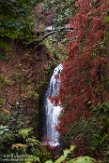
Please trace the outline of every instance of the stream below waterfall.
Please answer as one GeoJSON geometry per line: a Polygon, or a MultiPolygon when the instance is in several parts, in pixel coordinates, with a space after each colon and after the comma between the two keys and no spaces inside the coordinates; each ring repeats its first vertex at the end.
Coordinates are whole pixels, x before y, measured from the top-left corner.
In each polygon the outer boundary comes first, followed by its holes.
{"type": "Polygon", "coordinates": [[[60,135],[58,131],[56,129],[57,124],[58,126],[59,120],[59,116],[61,112],[62,108],[62,106],[58,104],[58,105],[55,106],[51,101],[49,98],[51,95],[51,97],[56,96],[58,95],[60,86],[60,80],[55,77],[58,75],[59,75],[63,68],[62,64],[59,64],[54,70],[49,83],[46,93],[44,101],[44,105],[45,121],[46,119],[44,126],[45,126],[44,137],[46,137],[46,140],[44,142],[45,145],[48,145],[52,147],[55,147],[60,145],[59,138],[60,140],[60,135]]]}

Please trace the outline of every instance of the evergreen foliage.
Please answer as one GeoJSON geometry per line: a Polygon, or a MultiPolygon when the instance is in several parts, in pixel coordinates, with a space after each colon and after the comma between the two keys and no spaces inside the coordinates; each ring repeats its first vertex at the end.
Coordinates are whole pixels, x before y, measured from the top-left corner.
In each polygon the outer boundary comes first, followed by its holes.
{"type": "Polygon", "coordinates": [[[54,22],[55,27],[59,28],[60,27],[65,26],[63,25],[69,22],[69,18],[73,16],[71,15],[74,15],[76,12],[77,11],[76,0],[63,0],[65,1],[60,0],[60,1],[55,0],[47,1],[49,0],[44,0],[43,4],[44,3],[45,10],[49,10],[49,9],[54,7],[55,5],[56,15],[54,22]]]}
{"type": "Polygon", "coordinates": [[[32,42],[31,41],[34,37],[32,32],[34,25],[34,20],[32,12],[33,5],[35,4],[36,0],[26,0],[28,1],[22,0],[1,0],[0,3],[0,22],[0,28],[1,28],[0,32],[1,40],[0,44],[2,48],[7,48],[7,40],[9,39],[20,40],[24,40],[28,42],[32,42]]]}

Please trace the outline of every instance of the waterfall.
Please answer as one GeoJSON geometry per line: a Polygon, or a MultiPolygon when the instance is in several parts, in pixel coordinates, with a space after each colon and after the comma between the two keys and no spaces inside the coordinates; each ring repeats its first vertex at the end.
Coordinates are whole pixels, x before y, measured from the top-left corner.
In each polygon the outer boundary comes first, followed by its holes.
{"type": "Polygon", "coordinates": [[[60,144],[59,141],[60,134],[59,133],[56,129],[57,124],[58,126],[59,120],[59,116],[61,112],[62,108],[61,105],[58,104],[57,106],[54,105],[49,98],[50,96],[54,97],[52,96],[57,96],[59,92],[60,84],[60,80],[56,78],[56,75],[59,75],[63,68],[62,64],[60,64],[54,69],[53,74],[50,80],[46,93],[44,104],[46,120],[45,129],[46,127],[45,136],[46,138],[47,136],[47,139],[45,143],[46,144],[51,146],[54,147],[58,146],[60,144]]]}

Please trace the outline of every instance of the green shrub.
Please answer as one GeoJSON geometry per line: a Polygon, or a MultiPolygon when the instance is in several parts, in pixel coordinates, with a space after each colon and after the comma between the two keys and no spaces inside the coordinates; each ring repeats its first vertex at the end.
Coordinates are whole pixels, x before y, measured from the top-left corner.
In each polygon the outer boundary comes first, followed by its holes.
{"type": "Polygon", "coordinates": [[[63,151],[65,153],[63,155],[58,158],[58,159],[53,162],[52,160],[47,161],[44,163],[64,163],[62,162],[71,163],[95,163],[96,162],[95,159],[91,158],[92,157],[85,156],[81,157],[83,156],[79,157],[72,159],[71,159],[67,156],[70,154],[74,151],[75,148],[76,147],[71,145],[70,149],[67,149],[63,151]]]}

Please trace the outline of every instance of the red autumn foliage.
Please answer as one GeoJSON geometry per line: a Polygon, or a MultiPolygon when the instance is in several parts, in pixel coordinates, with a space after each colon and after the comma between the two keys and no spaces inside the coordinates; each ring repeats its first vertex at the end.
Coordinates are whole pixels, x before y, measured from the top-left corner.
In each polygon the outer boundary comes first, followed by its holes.
{"type": "Polygon", "coordinates": [[[106,12],[109,6],[106,0],[98,1],[96,5],[94,0],[77,0],[78,8],[78,12],[70,21],[70,25],[74,28],[74,32],[69,32],[67,37],[72,38],[72,42],[68,45],[68,56],[67,60],[62,63],[64,68],[60,76],[61,84],[60,92],[58,100],[56,96],[56,101],[60,101],[64,107],[64,111],[60,119],[60,123],[58,127],[57,127],[61,134],[65,134],[70,129],[68,125],[72,125],[75,121],[79,121],[83,116],[87,118],[91,116],[90,110],[89,112],[90,107],[96,106],[98,103],[107,102],[109,101],[109,93],[105,85],[108,79],[109,75],[109,65],[108,67],[109,59],[108,50],[107,46],[108,46],[106,41],[105,43],[105,38],[107,37],[108,25],[104,20],[105,15],[106,17],[106,12]],[[104,41],[106,46],[101,46],[104,41]]]}

